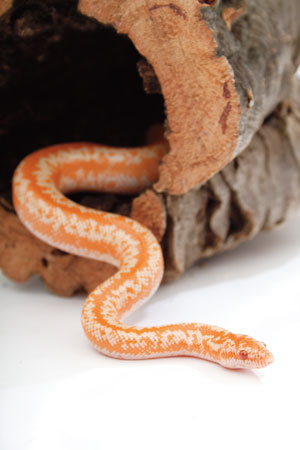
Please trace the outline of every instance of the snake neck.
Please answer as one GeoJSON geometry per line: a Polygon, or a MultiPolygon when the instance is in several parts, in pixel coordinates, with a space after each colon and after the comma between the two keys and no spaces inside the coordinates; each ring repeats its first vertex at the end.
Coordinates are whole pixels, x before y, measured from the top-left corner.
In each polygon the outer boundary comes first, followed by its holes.
{"type": "MultiPolygon", "coordinates": [[[[140,327],[130,325],[123,323],[124,317],[142,305],[148,298],[141,299],[137,302],[133,301],[133,308],[129,306],[130,299],[134,294],[130,283],[123,283],[121,290],[112,289],[113,277],[93,292],[88,297],[82,311],[82,321],[83,327],[93,345],[103,353],[119,358],[132,359],[146,359],[154,357],[174,356],[181,355],[194,356],[215,361],[219,360],[221,352],[230,345],[237,346],[232,338],[233,334],[219,327],[196,323],[166,325],[162,326],[140,327]]],[[[149,298],[154,292],[148,292],[149,298]]]]}

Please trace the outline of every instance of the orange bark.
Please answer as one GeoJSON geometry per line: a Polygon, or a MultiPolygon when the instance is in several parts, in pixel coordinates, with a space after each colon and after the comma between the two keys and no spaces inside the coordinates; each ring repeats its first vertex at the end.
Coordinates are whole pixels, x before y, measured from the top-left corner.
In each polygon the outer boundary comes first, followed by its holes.
{"type": "Polygon", "coordinates": [[[166,107],[169,132],[167,137],[171,148],[170,153],[164,158],[160,173],[160,178],[155,187],[157,191],[167,191],[173,194],[181,194],[204,181],[222,168],[233,158],[238,142],[239,133],[238,129],[241,112],[239,95],[236,90],[234,77],[230,65],[225,57],[216,57],[217,44],[212,31],[201,15],[202,9],[213,6],[206,3],[202,5],[194,1],[179,0],[169,3],[159,0],[111,1],[79,0],[79,8],[82,13],[94,17],[100,22],[113,25],[118,32],[127,34],[141,55],[145,57],[153,68],[160,84],[166,107]]]}
{"type": "Polygon", "coordinates": [[[4,13],[10,8],[11,8],[13,1],[11,0],[1,0],[0,5],[0,16],[4,13]]]}
{"type": "Polygon", "coordinates": [[[144,72],[144,78],[156,76],[165,103],[166,115],[166,136],[170,144],[170,153],[164,157],[160,170],[160,178],[154,187],[157,191],[172,194],[183,194],[206,181],[246,148],[264,120],[288,94],[288,85],[300,59],[297,50],[300,31],[300,0],[290,0],[288,8],[279,0],[264,2],[257,0],[150,0],[79,0],[79,8],[82,13],[95,18],[100,22],[114,27],[117,32],[127,35],[149,66],[148,73],[144,72]]]}

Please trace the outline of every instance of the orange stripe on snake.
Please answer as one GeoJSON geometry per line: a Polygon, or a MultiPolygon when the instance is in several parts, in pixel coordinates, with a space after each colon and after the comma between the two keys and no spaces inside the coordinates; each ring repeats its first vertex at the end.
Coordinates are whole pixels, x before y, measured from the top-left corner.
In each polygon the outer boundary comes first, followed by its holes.
{"type": "Polygon", "coordinates": [[[33,234],[50,245],[70,253],[111,263],[120,268],[116,273],[90,293],[83,307],[82,324],[87,337],[100,352],[113,357],[127,359],[139,359],[186,355],[193,356],[216,362],[228,368],[257,368],[264,367],[273,361],[273,357],[264,344],[245,335],[237,335],[219,327],[197,323],[187,323],[148,327],[139,327],[123,324],[124,317],[139,307],[152,296],[160,284],[164,268],[160,244],[149,230],[137,222],[129,218],[84,207],[71,201],[64,194],[80,190],[125,193],[137,193],[152,185],[157,179],[159,162],[168,149],[164,141],[139,148],[125,149],[113,148],[87,143],[75,143],[59,145],[39,150],[26,157],[16,169],[13,180],[13,201],[20,219],[33,234]]]}

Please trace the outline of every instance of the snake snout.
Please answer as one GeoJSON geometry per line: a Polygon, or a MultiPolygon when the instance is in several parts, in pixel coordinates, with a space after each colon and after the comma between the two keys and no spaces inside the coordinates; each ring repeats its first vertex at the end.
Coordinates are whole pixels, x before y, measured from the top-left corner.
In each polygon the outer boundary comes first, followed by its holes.
{"type": "Polygon", "coordinates": [[[254,368],[261,368],[265,367],[273,362],[274,358],[271,352],[266,348],[266,344],[258,342],[256,342],[254,348],[250,348],[248,351],[242,350],[239,353],[240,361],[244,363],[245,367],[254,368]]]}
{"type": "Polygon", "coordinates": [[[274,362],[274,357],[272,353],[266,348],[265,347],[264,351],[261,351],[259,355],[260,365],[259,367],[265,367],[273,362],[274,362]]]}

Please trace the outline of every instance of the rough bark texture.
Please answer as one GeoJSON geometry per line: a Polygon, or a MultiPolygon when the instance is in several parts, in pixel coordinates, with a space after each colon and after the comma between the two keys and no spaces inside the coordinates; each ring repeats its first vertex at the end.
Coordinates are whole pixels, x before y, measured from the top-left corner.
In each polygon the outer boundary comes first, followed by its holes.
{"type": "Polygon", "coordinates": [[[1,3],[0,34],[0,266],[9,277],[22,282],[37,272],[52,290],[63,295],[70,295],[80,289],[88,291],[116,271],[112,266],[68,255],[42,243],[28,233],[20,223],[10,203],[10,182],[13,169],[23,156],[40,147],[67,141],[95,141],[115,145],[138,145],[149,139],[148,129],[155,134],[153,124],[165,121],[171,152],[162,167],[159,190],[168,189],[168,193],[147,192],[136,198],[120,196],[75,194],[74,199],[82,204],[134,217],[147,225],[161,240],[166,262],[165,281],[182,274],[194,261],[234,247],[262,230],[270,229],[284,221],[300,201],[300,88],[293,76],[300,54],[299,3],[292,0],[200,2],[118,1],[80,1],[81,9],[89,8],[89,15],[103,14],[119,31],[128,32],[130,39],[114,30],[78,13],[75,0],[60,1],[56,0],[15,0],[10,8],[12,2],[1,3]],[[255,135],[247,149],[222,170],[201,186],[179,196],[170,193],[183,191],[200,182],[202,170],[213,173],[225,154],[230,157],[248,144],[255,131],[255,135]],[[151,56],[145,51],[147,36],[142,33],[153,33],[151,56]],[[182,67],[173,67],[177,57],[183,59],[182,67]],[[191,69],[200,73],[194,79],[189,78],[191,69]],[[177,50],[178,41],[183,45],[184,55],[177,50]],[[214,148],[207,144],[215,139],[214,148]]]}
{"type": "Polygon", "coordinates": [[[9,9],[12,5],[12,0],[1,0],[0,7],[0,16],[8,10],[9,10],[9,9]]]}
{"type": "Polygon", "coordinates": [[[247,149],[203,186],[182,196],[166,196],[166,203],[169,219],[166,248],[166,258],[167,264],[165,279],[174,278],[182,273],[197,260],[235,247],[244,241],[253,238],[259,231],[268,230],[282,224],[300,205],[300,106],[299,102],[300,82],[294,93],[294,100],[280,105],[275,113],[270,116],[266,122],[255,135],[247,149]]]}
{"type": "Polygon", "coordinates": [[[69,296],[81,290],[89,292],[96,287],[99,282],[103,281],[113,274],[116,270],[113,266],[100,262],[76,257],[65,253],[51,247],[36,238],[23,227],[10,205],[3,197],[0,197],[0,265],[5,275],[17,282],[24,282],[33,275],[38,274],[45,282],[49,289],[60,295],[69,296]]]}
{"type": "Polygon", "coordinates": [[[167,136],[172,150],[164,159],[156,189],[174,194],[181,194],[205,181],[221,169],[247,146],[265,118],[287,94],[291,78],[299,62],[300,0],[264,0],[226,0],[212,1],[178,0],[171,2],[160,0],[79,0],[79,8],[85,14],[94,17],[102,23],[112,24],[118,32],[127,34],[138,50],[152,66],[160,84],[166,107],[168,127],[167,136]]]}

